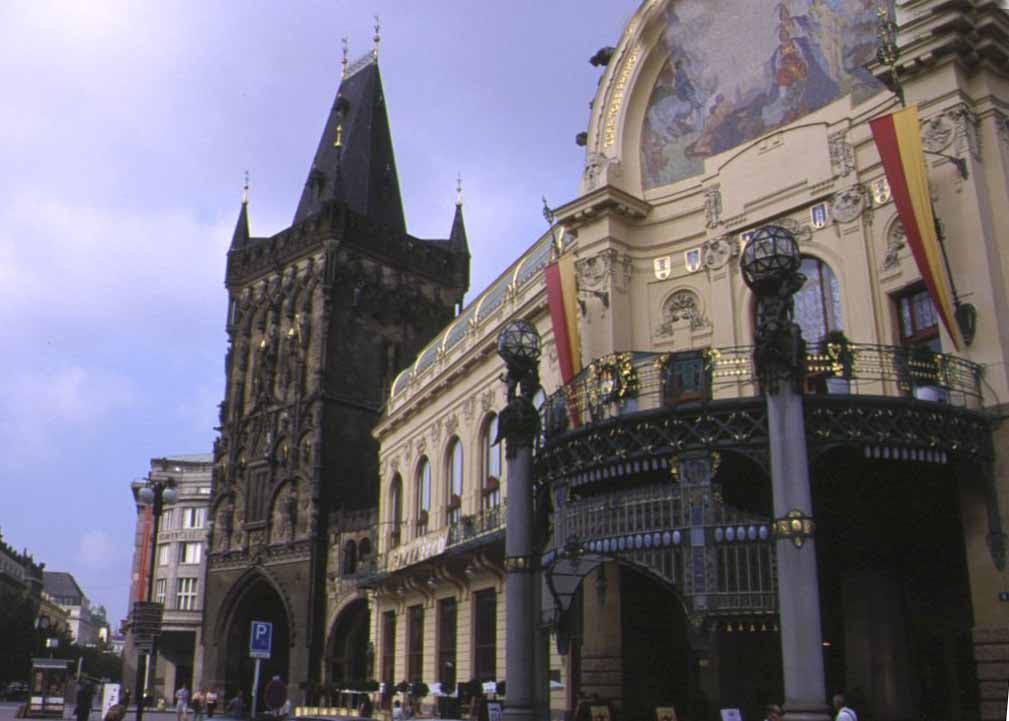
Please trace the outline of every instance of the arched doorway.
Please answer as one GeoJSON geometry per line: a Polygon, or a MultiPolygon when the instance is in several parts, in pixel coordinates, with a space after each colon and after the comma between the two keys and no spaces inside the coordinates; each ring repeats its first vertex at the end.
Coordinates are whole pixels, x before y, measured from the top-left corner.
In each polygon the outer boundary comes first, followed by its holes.
{"type": "Polygon", "coordinates": [[[239,594],[228,619],[225,656],[225,678],[228,696],[241,692],[247,702],[254,678],[254,660],[249,658],[249,646],[252,621],[265,621],[273,624],[273,630],[271,658],[262,660],[260,674],[260,690],[273,676],[278,676],[286,683],[291,684],[289,669],[290,649],[290,632],[287,608],[281,596],[266,578],[257,575],[246,584],[239,594]]]}
{"type": "Polygon", "coordinates": [[[883,721],[931,716],[962,721],[978,717],[977,683],[971,638],[972,618],[958,487],[981,474],[966,464],[950,465],[901,460],[867,459],[852,450],[837,449],[820,458],[814,469],[813,503],[817,526],[817,547],[827,683],[831,690],[843,690],[859,714],[883,721]]]}
{"type": "Polygon", "coordinates": [[[692,645],[690,628],[681,601],[671,589],[643,568],[619,560],[608,560],[597,565],[583,577],[562,620],[572,688],[570,703],[572,707],[596,697],[615,704],[621,718],[655,718],[656,707],[673,706],[682,718],[696,707],[701,694],[696,672],[697,655],[692,645]]]}
{"type": "Polygon", "coordinates": [[[330,632],[326,655],[330,683],[368,680],[372,673],[368,642],[369,638],[370,614],[367,602],[363,599],[357,599],[344,608],[337,617],[330,632]]]}

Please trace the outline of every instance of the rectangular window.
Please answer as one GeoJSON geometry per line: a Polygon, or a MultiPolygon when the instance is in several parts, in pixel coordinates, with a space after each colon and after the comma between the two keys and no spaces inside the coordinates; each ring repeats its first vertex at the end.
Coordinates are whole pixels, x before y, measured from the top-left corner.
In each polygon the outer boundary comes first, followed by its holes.
{"type": "Polygon", "coordinates": [[[176,608],[179,610],[197,610],[197,578],[177,578],[177,585],[176,608]]]}
{"type": "Polygon", "coordinates": [[[474,628],[474,674],[476,678],[482,681],[496,680],[496,641],[497,619],[497,593],[492,587],[475,593],[474,628]]]}
{"type": "Polygon", "coordinates": [[[899,319],[900,339],[901,345],[908,347],[924,346],[936,352],[941,352],[938,327],[938,315],[926,288],[922,285],[916,285],[896,297],[897,308],[899,319]]]}
{"type": "Polygon", "coordinates": [[[454,684],[456,680],[456,654],[457,632],[457,603],[455,598],[446,598],[438,601],[438,626],[437,630],[438,640],[438,681],[442,684],[454,684]]]}
{"type": "Polygon", "coordinates": [[[423,680],[423,645],[424,623],[424,610],[422,605],[415,605],[408,608],[408,681],[415,682],[423,680]]]}
{"type": "Polygon", "coordinates": [[[182,511],[182,517],[183,521],[182,526],[185,529],[199,529],[204,528],[206,516],[206,508],[184,508],[182,511]]]}
{"type": "Polygon", "coordinates": [[[154,601],[161,604],[165,603],[167,580],[162,578],[163,579],[156,579],[155,586],[154,601]]]}
{"type": "Polygon", "coordinates": [[[381,663],[382,675],[381,680],[388,685],[396,684],[395,675],[396,623],[396,614],[394,610],[383,613],[382,628],[382,656],[381,663]]]}
{"type": "Polygon", "coordinates": [[[174,509],[170,509],[162,511],[160,520],[159,531],[166,530],[174,530],[174,520],[175,516],[174,509]]]}
{"type": "Polygon", "coordinates": [[[202,545],[198,542],[188,542],[180,544],[179,564],[200,564],[202,556],[202,545]]]}
{"type": "Polygon", "coordinates": [[[169,564],[170,544],[160,544],[158,547],[158,565],[162,566],[166,566],[169,564]]]}

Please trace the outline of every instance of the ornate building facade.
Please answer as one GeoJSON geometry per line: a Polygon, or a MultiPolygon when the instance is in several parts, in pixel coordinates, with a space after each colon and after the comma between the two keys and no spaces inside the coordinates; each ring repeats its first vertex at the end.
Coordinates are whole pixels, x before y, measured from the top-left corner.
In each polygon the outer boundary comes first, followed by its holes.
{"type": "Polygon", "coordinates": [[[406,230],[376,50],[351,65],[344,61],[341,80],[291,226],[269,238],[251,236],[245,199],[228,256],[226,281],[229,297],[226,396],[220,407],[220,435],[214,446],[214,477],[204,623],[204,682],[234,691],[252,687],[248,637],[251,619],[273,622],[273,656],[265,663],[264,676],[278,675],[288,682],[293,699],[302,700],[318,681],[325,651],[327,583],[331,560],[348,541],[367,559],[369,516],[376,504],[377,448],[370,434],[394,376],[450,318],[467,289],[469,256],[460,210],[448,238],[429,240],[413,237],[406,230]]]}
{"type": "MultiPolygon", "coordinates": [[[[786,703],[781,600],[815,590],[780,586],[781,554],[815,554],[819,590],[818,687],[847,693],[860,715],[896,721],[928,714],[957,719],[1002,718],[1009,670],[1009,615],[1005,525],[1009,504],[1004,416],[1009,395],[1009,258],[1000,229],[1009,226],[1009,16],[994,2],[900,1],[880,18],[874,4],[851,0],[789,0],[741,4],[723,0],[646,0],[632,17],[616,46],[598,54],[605,68],[592,107],[579,197],[555,210],[552,229],[426,346],[394,381],[375,434],[379,442],[378,560],[358,603],[368,606],[375,679],[441,682],[502,680],[505,656],[503,507],[508,497],[501,451],[491,441],[504,398],[495,335],[510,318],[529,319],[544,337],[542,422],[535,458],[543,592],[538,622],[544,647],[531,654],[543,680],[539,705],[571,713],[581,698],[597,694],[629,717],[646,717],[665,705],[692,719],[717,718],[719,708],[736,707],[755,719],[765,703],[786,703]],[[771,431],[754,360],[757,301],[740,276],[740,250],[753,231],[772,223],[798,239],[804,283],[795,296],[795,317],[805,340],[802,392],[813,513],[791,543],[789,519],[776,506],[770,475],[771,431]],[[960,348],[939,319],[908,242],[868,122],[899,109],[903,100],[918,107],[932,199],[944,238],[947,281],[977,313],[963,312],[966,341],[960,348]],[[563,385],[541,269],[554,254],[574,257],[581,372],[563,385]]],[[[343,608],[334,596],[328,614],[337,629],[343,608]]]]}

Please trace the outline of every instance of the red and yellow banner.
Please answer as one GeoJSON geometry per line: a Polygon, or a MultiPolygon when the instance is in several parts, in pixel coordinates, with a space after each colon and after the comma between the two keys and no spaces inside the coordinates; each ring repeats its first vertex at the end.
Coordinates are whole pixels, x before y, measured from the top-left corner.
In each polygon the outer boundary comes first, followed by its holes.
{"type": "Polygon", "coordinates": [[[916,106],[911,106],[900,111],[870,121],[870,125],[900,219],[904,227],[908,244],[937,311],[957,350],[961,347],[962,336],[954,319],[954,308],[948,279],[944,271],[932,204],[916,106]]]}
{"type": "Polygon", "coordinates": [[[581,369],[580,335],[577,316],[574,258],[568,253],[545,267],[545,274],[548,303],[557,350],[562,382],[567,385],[581,369]]]}

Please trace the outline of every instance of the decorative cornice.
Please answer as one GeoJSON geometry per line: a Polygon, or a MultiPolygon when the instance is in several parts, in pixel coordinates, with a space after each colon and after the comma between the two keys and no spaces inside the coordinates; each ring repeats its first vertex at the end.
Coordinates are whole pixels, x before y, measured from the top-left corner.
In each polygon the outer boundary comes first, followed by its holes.
{"type": "Polygon", "coordinates": [[[566,226],[570,231],[595,220],[612,214],[638,220],[646,218],[653,208],[651,204],[611,185],[606,185],[554,210],[556,221],[566,226]]]}

